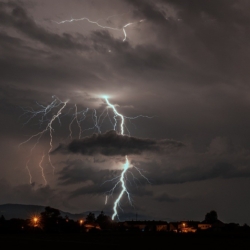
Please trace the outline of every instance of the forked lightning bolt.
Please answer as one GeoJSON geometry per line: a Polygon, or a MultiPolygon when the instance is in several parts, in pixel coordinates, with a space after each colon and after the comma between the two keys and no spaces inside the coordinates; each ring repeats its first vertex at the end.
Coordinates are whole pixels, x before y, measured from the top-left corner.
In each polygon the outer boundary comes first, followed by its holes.
{"type": "MultiPolygon", "coordinates": [[[[140,117],[153,118],[148,116],[139,115],[135,117],[127,117],[118,112],[117,105],[111,104],[107,96],[103,96],[101,97],[105,102],[107,106],[101,111],[99,116],[96,109],[91,109],[87,108],[82,111],[78,111],[77,105],[75,103],[74,108],[69,108],[69,112],[64,112],[69,100],[63,101],[53,95],[54,100],[47,106],[38,104],[40,109],[36,111],[32,108],[26,108],[23,115],[31,114],[31,117],[24,123],[26,124],[39,115],[39,121],[41,127],[45,123],[47,123],[45,129],[31,136],[25,141],[19,144],[19,147],[24,144],[29,142],[36,137],[36,140],[30,151],[28,159],[26,163],[26,169],[29,175],[30,185],[32,182],[32,177],[29,165],[30,160],[33,151],[39,142],[42,136],[47,132],[49,132],[49,141],[48,160],[53,169],[54,173],[55,168],[51,161],[50,154],[53,148],[53,133],[55,129],[54,123],[56,119],[61,125],[61,120],[63,116],[70,115],[70,111],[74,109],[75,110],[71,117],[72,117],[68,127],[69,129],[69,136],[72,141],[73,137],[73,124],[75,121],[78,129],[78,139],[81,139],[81,136],[84,131],[95,130],[99,133],[101,133],[101,128],[105,120],[108,119],[112,126],[112,129],[124,137],[125,133],[125,128],[128,134],[131,134],[126,126],[125,121],[135,119],[140,117]],[[86,120],[87,116],[93,125],[84,129],[82,127],[82,122],[86,120]],[[113,117],[109,114],[111,109],[113,117]]],[[[125,159],[122,169],[121,174],[110,180],[105,181],[103,184],[107,182],[115,182],[112,189],[106,194],[105,204],[107,204],[109,195],[113,195],[115,188],[121,187],[121,190],[117,198],[114,203],[112,219],[119,218],[118,211],[118,207],[122,209],[120,204],[123,197],[126,194],[130,204],[133,206],[131,197],[126,185],[127,182],[131,183],[128,178],[128,174],[131,174],[134,182],[138,180],[130,169],[135,169],[141,177],[145,179],[149,183],[149,181],[139,168],[130,164],[128,156],[126,154],[125,159]]],[[[45,156],[44,152],[39,163],[38,163],[45,186],[47,182],[43,167],[45,156]]]]}
{"type": "Polygon", "coordinates": [[[146,20],[143,19],[137,22],[129,23],[125,24],[122,28],[119,28],[107,26],[101,25],[98,21],[100,20],[96,21],[92,21],[88,18],[86,17],[82,17],[84,18],[74,19],[73,18],[69,20],[59,21],[61,22],[53,21],[56,22],[58,24],[63,24],[68,22],[68,23],[72,22],[81,21],[87,20],[86,21],[92,24],[94,24],[101,28],[106,29],[118,31],[123,31],[124,36],[123,41],[123,42],[126,41],[127,37],[126,31],[125,28],[131,25],[136,23],[140,23],[146,20]]]}
{"type": "MultiPolygon", "coordinates": [[[[129,193],[126,186],[126,181],[127,179],[126,174],[130,166],[130,163],[128,158],[126,154],[125,159],[125,164],[123,165],[123,169],[118,182],[117,181],[111,191],[111,195],[112,194],[114,190],[118,185],[119,184],[121,184],[122,189],[118,197],[115,201],[114,203],[113,210],[112,221],[117,216],[119,220],[119,218],[117,208],[120,207],[120,202],[124,194],[126,193],[129,201],[132,206],[132,201],[129,193]]],[[[116,110],[115,105],[111,104],[109,101],[107,96],[103,96],[108,106],[109,107],[113,110],[114,114],[114,119],[115,121],[114,126],[114,130],[116,130],[117,122],[117,116],[120,117],[120,134],[124,136],[125,117],[116,110]]],[[[145,178],[149,183],[149,181],[141,172],[138,168],[135,168],[143,178],[145,178]]],[[[107,195],[106,198],[105,205],[107,202],[107,195]]]]}
{"type": "MultiPolygon", "coordinates": [[[[39,142],[42,136],[48,131],[49,131],[50,136],[50,140],[49,144],[50,146],[48,152],[48,159],[50,164],[53,169],[53,174],[55,169],[55,168],[51,161],[50,152],[52,151],[53,145],[53,139],[52,132],[53,134],[53,129],[52,125],[55,120],[59,118],[62,113],[62,111],[65,107],[67,105],[68,101],[63,102],[54,96],[53,95],[54,100],[48,106],[38,105],[43,108],[42,109],[38,111],[34,111],[33,109],[24,109],[25,113],[23,114],[31,113],[32,115],[28,122],[33,118],[39,114],[43,114],[41,119],[40,120],[40,125],[43,123],[46,118],[46,115],[52,111],[52,109],[61,105],[63,106],[58,110],[57,114],[53,115],[51,119],[49,120],[45,129],[31,136],[25,141],[19,144],[18,148],[19,147],[24,144],[30,142],[33,138],[37,138],[36,142],[31,149],[29,157],[30,158],[32,154],[33,151],[39,142]]],[[[32,178],[30,170],[28,166],[29,160],[28,158],[28,160],[26,164],[26,168],[28,172],[30,179],[30,184],[31,182],[32,178]]],[[[47,181],[45,177],[42,169],[42,176],[45,182],[45,186],[47,183],[47,181]]],[[[39,167],[41,168],[43,167],[41,165],[44,159],[44,155],[43,154],[41,162],[39,163],[39,167]]]]}

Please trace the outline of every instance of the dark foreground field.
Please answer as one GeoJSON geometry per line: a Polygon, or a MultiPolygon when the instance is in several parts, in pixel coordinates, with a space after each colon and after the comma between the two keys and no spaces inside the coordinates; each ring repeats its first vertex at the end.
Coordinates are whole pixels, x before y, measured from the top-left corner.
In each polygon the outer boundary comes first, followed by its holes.
{"type": "Polygon", "coordinates": [[[230,247],[230,249],[249,249],[250,245],[250,234],[224,233],[202,234],[177,234],[163,233],[141,232],[132,233],[130,232],[91,232],[87,233],[66,233],[68,234],[53,233],[0,233],[0,241],[2,246],[8,246],[8,248],[17,247],[23,249],[35,249],[39,250],[41,249],[77,248],[81,249],[86,247],[90,247],[96,249],[104,248],[114,249],[123,248],[132,249],[136,248],[155,249],[159,247],[181,249],[184,247],[190,249],[225,249],[230,247]]]}

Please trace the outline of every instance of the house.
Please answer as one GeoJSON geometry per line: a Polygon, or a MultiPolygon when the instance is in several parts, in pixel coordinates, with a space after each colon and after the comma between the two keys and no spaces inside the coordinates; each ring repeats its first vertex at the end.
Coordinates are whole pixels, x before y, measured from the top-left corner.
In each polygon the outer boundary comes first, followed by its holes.
{"type": "Polygon", "coordinates": [[[178,222],[170,222],[169,225],[169,231],[181,233],[195,233],[197,231],[198,227],[198,221],[180,221],[178,222]]]}
{"type": "Polygon", "coordinates": [[[225,223],[224,223],[221,221],[217,219],[211,222],[207,220],[202,221],[201,224],[205,225],[206,224],[210,224],[211,226],[211,228],[210,226],[211,230],[216,231],[220,231],[225,227],[225,223]]]}
{"type": "Polygon", "coordinates": [[[206,230],[212,227],[212,224],[210,223],[199,223],[198,225],[198,229],[202,230],[206,230]]]}
{"type": "Polygon", "coordinates": [[[163,231],[168,231],[168,223],[165,221],[127,221],[120,223],[119,227],[124,229],[127,231],[154,231],[158,232],[163,231]]]}

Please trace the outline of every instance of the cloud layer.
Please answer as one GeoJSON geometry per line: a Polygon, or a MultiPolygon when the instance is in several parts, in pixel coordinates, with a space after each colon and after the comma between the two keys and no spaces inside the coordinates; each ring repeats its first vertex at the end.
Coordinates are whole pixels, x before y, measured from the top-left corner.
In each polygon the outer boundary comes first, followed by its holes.
{"type": "MultiPolygon", "coordinates": [[[[205,209],[211,205],[226,211],[228,218],[240,218],[242,222],[250,222],[249,211],[249,171],[250,104],[249,100],[250,28],[250,2],[243,0],[155,0],[102,0],[84,1],[72,0],[69,5],[67,0],[39,1],[4,1],[0,2],[0,95],[1,99],[0,112],[2,121],[0,126],[2,161],[0,171],[0,175],[9,180],[8,185],[0,184],[3,201],[18,201],[48,203],[65,187],[65,200],[71,198],[70,203],[83,208],[85,199],[78,199],[81,195],[88,199],[88,208],[102,207],[101,202],[89,198],[95,195],[101,196],[114,183],[99,184],[120,174],[120,163],[108,165],[108,161],[126,155],[131,155],[131,164],[148,172],[143,172],[150,180],[151,184],[140,178],[128,185],[132,193],[137,195],[140,211],[155,211],[155,215],[168,212],[178,217],[177,211],[187,218],[193,219],[198,210],[193,204],[200,204],[205,209]],[[48,178],[52,171],[45,159],[42,165],[51,186],[35,189],[28,184],[15,187],[16,183],[28,182],[29,178],[26,167],[27,158],[34,141],[28,143],[17,153],[17,145],[42,129],[38,124],[38,120],[24,126],[22,118],[23,106],[36,110],[36,102],[45,105],[51,102],[51,96],[56,95],[62,100],[70,99],[71,108],[76,102],[79,108],[85,109],[87,100],[95,107],[98,115],[103,109],[104,102],[96,97],[104,94],[110,95],[112,103],[118,104],[119,112],[131,118],[139,114],[154,116],[154,119],[137,119],[128,124],[132,137],[121,136],[113,131],[95,135],[96,130],[87,130],[82,139],[63,144],[57,148],[51,158],[56,167],[56,178],[48,178]],[[127,40],[123,43],[123,31],[106,30],[87,22],[73,22],[60,25],[51,20],[60,21],[84,17],[119,28],[129,22],[136,22],[126,28],[127,40]],[[64,157],[84,159],[85,164],[73,162],[62,162],[64,157]],[[181,194],[189,191],[193,200],[183,200],[181,194]],[[102,163],[94,162],[99,156],[105,158],[102,163]],[[93,162],[88,162],[86,158],[91,158],[93,162]]],[[[29,166],[35,181],[43,183],[39,166],[43,152],[48,152],[50,137],[46,133],[34,151],[29,166]]],[[[67,141],[69,133],[67,121],[71,118],[69,114],[63,114],[62,124],[57,119],[53,125],[53,145],[63,141],[67,141]]],[[[131,167],[130,177],[138,173],[131,167]]],[[[79,130],[73,129],[73,139],[79,130]]],[[[52,205],[61,204],[58,199],[52,205]]]]}
{"type": "Polygon", "coordinates": [[[183,143],[168,139],[162,140],[143,139],[119,134],[116,131],[112,130],[102,134],[95,134],[86,137],[82,139],[76,139],[71,142],[67,145],[61,145],[56,149],[51,154],[58,152],[79,153],[83,155],[95,155],[99,154],[107,156],[115,156],[119,155],[123,156],[132,154],[138,155],[144,152],[150,152],[162,154],[167,152],[167,150],[171,150],[183,147],[184,145],[183,143]]]}

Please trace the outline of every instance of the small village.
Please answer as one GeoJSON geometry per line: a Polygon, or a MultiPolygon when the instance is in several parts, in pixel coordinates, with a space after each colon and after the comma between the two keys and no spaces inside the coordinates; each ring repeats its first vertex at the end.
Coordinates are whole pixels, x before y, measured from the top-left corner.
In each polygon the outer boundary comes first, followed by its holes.
{"type": "Polygon", "coordinates": [[[212,210],[206,214],[203,221],[184,220],[171,222],[163,221],[147,220],[113,221],[109,215],[105,215],[103,211],[96,217],[95,214],[90,212],[86,217],[78,220],[72,220],[66,216],[62,217],[59,210],[51,207],[46,207],[44,212],[26,219],[13,218],[7,221],[2,214],[0,218],[0,232],[55,232],[61,233],[80,232],[84,233],[93,232],[142,232],[158,232],[181,233],[190,233],[188,234],[203,232],[250,232],[250,228],[247,224],[241,225],[237,223],[225,223],[218,219],[217,212],[212,210]]]}

